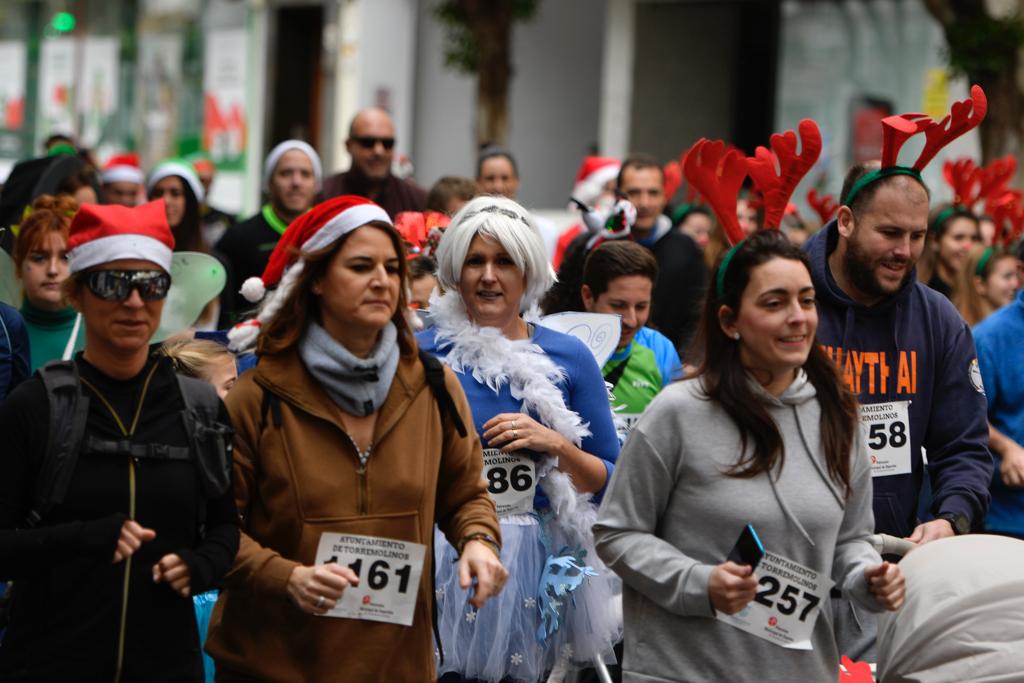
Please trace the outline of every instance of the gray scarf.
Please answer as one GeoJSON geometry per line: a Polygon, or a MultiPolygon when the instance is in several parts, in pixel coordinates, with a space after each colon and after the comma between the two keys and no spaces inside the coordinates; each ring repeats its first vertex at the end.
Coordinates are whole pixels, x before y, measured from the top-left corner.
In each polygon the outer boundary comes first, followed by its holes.
{"type": "Polygon", "coordinates": [[[309,371],[342,410],[356,416],[367,416],[380,408],[386,397],[397,369],[399,354],[397,343],[397,329],[391,321],[382,329],[379,341],[367,358],[358,358],[337,341],[321,326],[311,321],[305,334],[298,344],[299,355],[309,371]]]}

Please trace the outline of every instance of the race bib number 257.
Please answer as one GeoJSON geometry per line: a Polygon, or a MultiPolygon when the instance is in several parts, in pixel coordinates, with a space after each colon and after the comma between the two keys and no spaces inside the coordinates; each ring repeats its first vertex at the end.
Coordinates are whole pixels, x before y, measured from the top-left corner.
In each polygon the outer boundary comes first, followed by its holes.
{"type": "Polygon", "coordinates": [[[807,650],[812,649],[811,636],[817,619],[833,582],[829,577],[784,557],[768,552],[763,557],[755,572],[759,580],[758,592],[752,602],[735,615],[717,614],[717,618],[741,630],[785,648],[807,650]]]}

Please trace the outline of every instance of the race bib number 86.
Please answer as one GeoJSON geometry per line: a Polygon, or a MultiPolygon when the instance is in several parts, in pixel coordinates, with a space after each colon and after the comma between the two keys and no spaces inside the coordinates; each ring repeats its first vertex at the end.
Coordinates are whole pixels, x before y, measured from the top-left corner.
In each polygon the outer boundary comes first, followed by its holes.
{"type": "Polygon", "coordinates": [[[503,453],[497,449],[485,449],[483,453],[484,465],[483,471],[490,496],[494,500],[499,517],[514,514],[527,514],[533,511],[533,502],[536,486],[536,470],[534,461],[529,456],[517,453],[503,453]]]}

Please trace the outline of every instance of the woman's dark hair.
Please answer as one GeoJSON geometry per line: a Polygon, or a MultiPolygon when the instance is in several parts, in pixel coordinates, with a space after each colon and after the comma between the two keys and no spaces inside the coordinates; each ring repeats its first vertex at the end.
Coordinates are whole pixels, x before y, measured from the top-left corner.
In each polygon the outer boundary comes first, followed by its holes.
{"type": "MultiPolygon", "coordinates": [[[[746,239],[732,257],[724,279],[723,296],[719,298],[715,286],[720,260],[712,275],[699,332],[698,346],[702,348],[704,361],[699,371],[704,391],[709,399],[718,402],[739,428],[743,454],[726,475],[742,478],[750,478],[784,465],[783,439],[777,424],[750,386],[750,379],[740,360],[740,342],[726,335],[719,322],[719,309],[728,306],[735,316],[740,310],[742,296],[750,280],[751,270],[776,258],[801,262],[810,272],[811,266],[805,253],[790,243],[784,235],[774,230],[763,230],[746,239]],[[748,453],[747,445],[753,441],[753,450],[748,453]]],[[[829,477],[849,495],[851,452],[858,427],[856,399],[843,381],[837,368],[815,340],[803,368],[811,384],[815,387],[820,408],[820,431],[829,477]]]]}
{"type": "Polygon", "coordinates": [[[80,189],[84,187],[90,187],[97,192],[97,198],[99,194],[98,190],[99,184],[97,173],[90,167],[84,167],[71,174],[61,179],[56,188],[55,194],[63,194],[72,195],[80,189]]]}
{"type": "MultiPolygon", "coordinates": [[[[318,251],[303,254],[304,268],[275,316],[262,328],[258,338],[256,351],[258,355],[279,353],[295,345],[305,333],[310,319],[322,323],[319,298],[313,291],[313,283],[325,275],[333,259],[347,240],[356,231],[351,231],[334,243],[318,251]]],[[[398,333],[397,342],[402,356],[414,354],[415,342],[406,315],[408,308],[405,283],[408,276],[408,266],[402,238],[392,225],[377,221],[372,221],[361,227],[371,226],[385,232],[391,240],[399,260],[399,278],[403,285],[399,287],[397,307],[391,320],[396,326],[398,333]]]]}
{"type": "Polygon", "coordinates": [[[619,277],[638,275],[649,278],[653,286],[657,279],[657,261],[647,248],[628,240],[605,241],[587,256],[584,267],[582,284],[588,287],[595,299],[606,291],[610,282],[619,277]]]}
{"type": "Polygon", "coordinates": [[[421,255],[409,261],[408,265],[409,271],[409,283],[427,276],[436,276],[437,268],[437,263],[433,257],[421,255]]]}
{"type": "Polygon", "coordinates": [[[585,246],[589,237],[585,234],[575,238],[566,250],[557,274],[557,279],[541,299],[540,308],[546,314],[550,314],[569,311],[585,311],[581,294],[584,266],[589,253],[585,246]]]}
{"type": "Polygon", "coordinates": [[[505,158],[510,164],[514,175],[517,179],[519,176],[517,163],[511,152],[506,149],[496,145],[488,144],[483,147],[478,156],[476,168],[476,176],[479,180],[481,176],[483,167],[485,162],[493,158],[505,158]]]}
{"type": "MultiPolygon", "coordinates": [[[[205,253],[209,253],[209,248],[203,237],[199,203],[188,182],[183,178],[177,175],[167,176],[174,177],[180,182],[185,202],[185,210],[181,222],[176,226],[171,226],[172,232],[175,242],[174,251],[191,251],[205,253]]],[[[152,200],[152,190],[147,195],[152,200]]]]}

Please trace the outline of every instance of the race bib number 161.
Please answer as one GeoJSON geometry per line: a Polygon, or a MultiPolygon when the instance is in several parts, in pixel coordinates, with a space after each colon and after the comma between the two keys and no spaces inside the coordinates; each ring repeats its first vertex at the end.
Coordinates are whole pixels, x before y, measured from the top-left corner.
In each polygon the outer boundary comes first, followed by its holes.
{"type": "Polygon", "coordinates": [[[366,620],[406,625],[412,624],[421,574],[423,569],[426,545],[392,539],[349,534],[323,533],[320,538],[316,559],[317,564],[335,563],[347,566],[360,578],[360,584],[348,587],[334,609],[330,610],[325,616],[366,620]]]}

